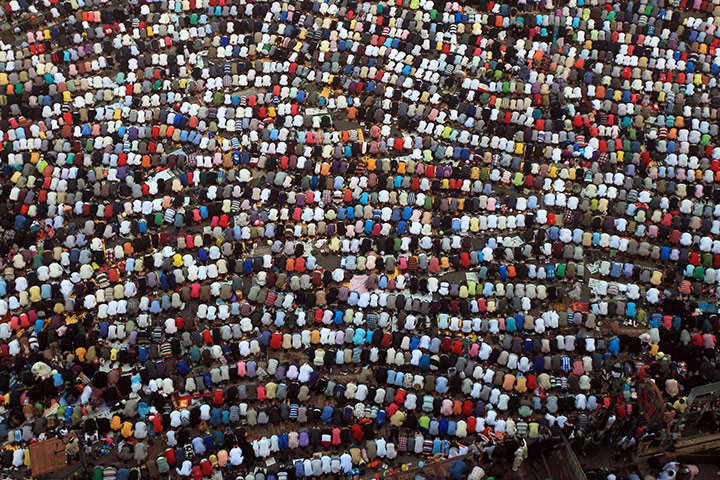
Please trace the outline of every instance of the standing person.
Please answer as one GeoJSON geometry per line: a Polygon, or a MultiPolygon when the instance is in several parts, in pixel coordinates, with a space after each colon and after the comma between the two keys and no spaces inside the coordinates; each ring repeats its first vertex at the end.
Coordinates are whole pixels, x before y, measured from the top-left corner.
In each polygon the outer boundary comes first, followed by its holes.
{"type": "Polygon", "coordinates": [[[630,433],[621,438],[617,445],[618,445],[618,449],[614,458],[614,461],[618,461],[626,455],[629,450],[636,445],[636,440],[635,436],[630,433]]]}
{"type": "Polygon", "coordinates": [[[528,455],[528,451],[527,446],[525,441],[523,440],[522,444],[515,450],[512,468],[513,471],[518,471],[521,465],[524,460],[528,455]]]}
{"type": "Polygon", "coordinates": [[[65,446],[66,459],[66,463],[70,464],[74,461],[79,461],[79,457],[80,449],[79,441],[77,437],[73,437],[65,446]]]}

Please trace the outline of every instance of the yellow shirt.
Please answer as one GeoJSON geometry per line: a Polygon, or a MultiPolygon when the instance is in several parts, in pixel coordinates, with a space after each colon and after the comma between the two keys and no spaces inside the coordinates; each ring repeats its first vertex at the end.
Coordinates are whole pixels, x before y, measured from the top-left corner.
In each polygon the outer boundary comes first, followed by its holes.
{"type": "Polygon", "coordinates": [[[125,438],[129,438],[133,433],[133,425],[131,422],[127,421],[125,422],[124,422],[121,429],[121,433],[125,438]]]}

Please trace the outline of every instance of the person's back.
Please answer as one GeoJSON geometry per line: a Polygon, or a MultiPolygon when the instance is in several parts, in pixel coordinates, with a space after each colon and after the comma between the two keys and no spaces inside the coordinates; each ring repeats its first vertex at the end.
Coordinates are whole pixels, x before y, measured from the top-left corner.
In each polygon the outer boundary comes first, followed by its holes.
{"type": "Polygon", "coordinates": [[[669,462],[664,466],[663,471],[661,471],[656,480],[676,480],[678,472],[680,470],[680,466],[678,462],[669,462]]]}
{"type": "Polygon", "coordinates": [[[678,480],[693,480],[699,473],[699,468],[694,465],[684,465],[680,470],[677,476],[678,480]]]}

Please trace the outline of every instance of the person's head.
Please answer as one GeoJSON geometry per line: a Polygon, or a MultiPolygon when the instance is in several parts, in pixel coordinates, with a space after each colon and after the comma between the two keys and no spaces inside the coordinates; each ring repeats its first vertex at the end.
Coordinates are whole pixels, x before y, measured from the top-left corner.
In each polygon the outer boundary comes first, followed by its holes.
{"type": "Polygon", "coordinates": [[[683,480],[689,480],[693,478],[693,473],[692,469],[687,466],[683,466],[678,472],[677,478],[683,480]]]}

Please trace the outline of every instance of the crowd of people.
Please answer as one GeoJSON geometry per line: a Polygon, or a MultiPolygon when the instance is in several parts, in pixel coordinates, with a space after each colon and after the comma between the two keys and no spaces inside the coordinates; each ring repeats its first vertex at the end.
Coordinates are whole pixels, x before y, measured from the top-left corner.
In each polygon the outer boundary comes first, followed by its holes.
{"type": "MultiPolygon", "coordinates": [[[[32,444],[62,437],[71,477],[97,480],[161,478],[269,480],[351,476],[364,478],[434,458],[455,458],[451,478],[505,478],[565,436],[578,452],[601,444],[625,463],[641,440],[669,441],[693,388],[720,380],[716,343],[720,245],[720,147],[718,139],[720,7],[706,0],[571,0],[454,2],[438,0],[256,0],[14,0],[3,3],[7,31],[0,49],[0,430],[3,474],[30,476],[32,444]],[[639,394],[642,382],[654,382],[664,417],[654,419],[639,394]]],[[[671,458],[652,478],[682,478],[683,466],[671,458]]]]}

